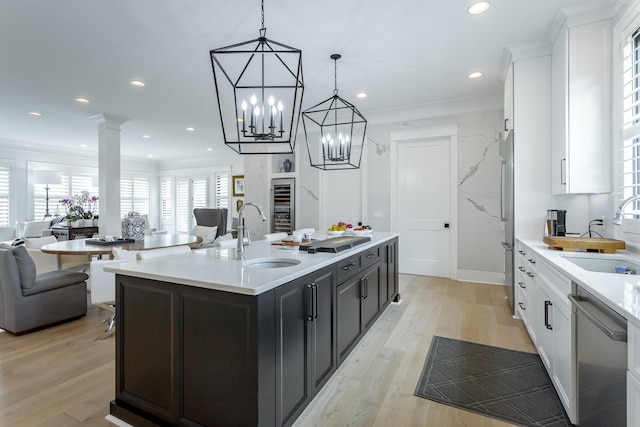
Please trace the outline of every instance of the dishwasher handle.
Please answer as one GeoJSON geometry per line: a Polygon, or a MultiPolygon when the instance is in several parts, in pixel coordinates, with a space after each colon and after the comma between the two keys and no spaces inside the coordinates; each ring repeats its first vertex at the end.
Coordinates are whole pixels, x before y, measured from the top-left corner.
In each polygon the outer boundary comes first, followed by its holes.
{"type": "Polygon", "coordinates": [[[586,316],[589,320],[612,340],[622,342],[627,342],[627,334],[626,330],[612,330],[609,326],[605,324],[589,310],[599,311],[603,316],[607,316],[596,307],[589,303],[591,309],[587,309],[584,305],[585,300],[580,297],[579,295],[569,294],[568,297],[571,301],[572,305],[581,313],[586,316]]]}

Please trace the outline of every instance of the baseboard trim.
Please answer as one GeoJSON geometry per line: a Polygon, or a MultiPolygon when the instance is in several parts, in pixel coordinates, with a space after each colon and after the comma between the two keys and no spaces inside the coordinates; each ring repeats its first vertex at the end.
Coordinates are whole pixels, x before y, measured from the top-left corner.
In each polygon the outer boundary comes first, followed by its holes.
{"type": "Polygon", "coordinates": [[[457,280],[460,281],[482,283],[505,285],[503,273],[490,272],[482,271],[466,270],[458,269],[458,275],[457,280]]]}

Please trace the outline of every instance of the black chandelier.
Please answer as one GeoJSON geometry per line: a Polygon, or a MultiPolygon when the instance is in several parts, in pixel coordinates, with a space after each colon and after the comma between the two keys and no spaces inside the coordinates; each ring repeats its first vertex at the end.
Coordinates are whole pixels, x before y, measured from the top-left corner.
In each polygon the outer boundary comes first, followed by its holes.
{"type": "Polygon", "coordinates": [[[264,0],[261,0],[261,27],[257,39],[209,51],[210,53],[224,140],[225,144],[239,154],[276,154],[293,153],[301,109],[303,92],[302,61],[301,50],[267,39],[264,24],[264,0]]]}
{"type": "Polygon", "coordinates": [[[332,97],[302,112],[304,130],[311,166],[324,170],[359,169],[363,150],[367,121],[353,104],[338,96],[337,81],[337,60],[341,58],[341,54],[333,54],[330,58],[334,60],[334,93],[332,97]]]}

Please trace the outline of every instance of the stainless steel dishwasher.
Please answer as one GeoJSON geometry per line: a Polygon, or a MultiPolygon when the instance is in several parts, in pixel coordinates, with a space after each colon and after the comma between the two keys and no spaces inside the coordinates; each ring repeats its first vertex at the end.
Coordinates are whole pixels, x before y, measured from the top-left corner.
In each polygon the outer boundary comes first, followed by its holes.
{"type": "Polygon", "coordinates": [[[584,289],[574,283],[574,294],[569,295],[572,305],[572,313],[575,329],[577,395],[577,408],[578,426],[583,427],[597,426],[620,427],[626,426],[626,382],[627,360],[627,324],[626,320],[584,289]]]}

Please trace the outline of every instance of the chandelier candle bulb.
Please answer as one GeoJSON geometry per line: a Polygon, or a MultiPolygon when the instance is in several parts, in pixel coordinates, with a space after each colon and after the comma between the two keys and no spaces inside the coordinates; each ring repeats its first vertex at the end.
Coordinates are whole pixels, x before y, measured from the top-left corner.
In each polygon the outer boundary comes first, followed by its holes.
{"type": "Polygon", "coordinates": [[[242,118],[243,126],[242,131],[243,133],[246,132],[246,125],[245,114],[247,109],[247,105],[246,101],[243,100],[242,103],[242,118]]]}

